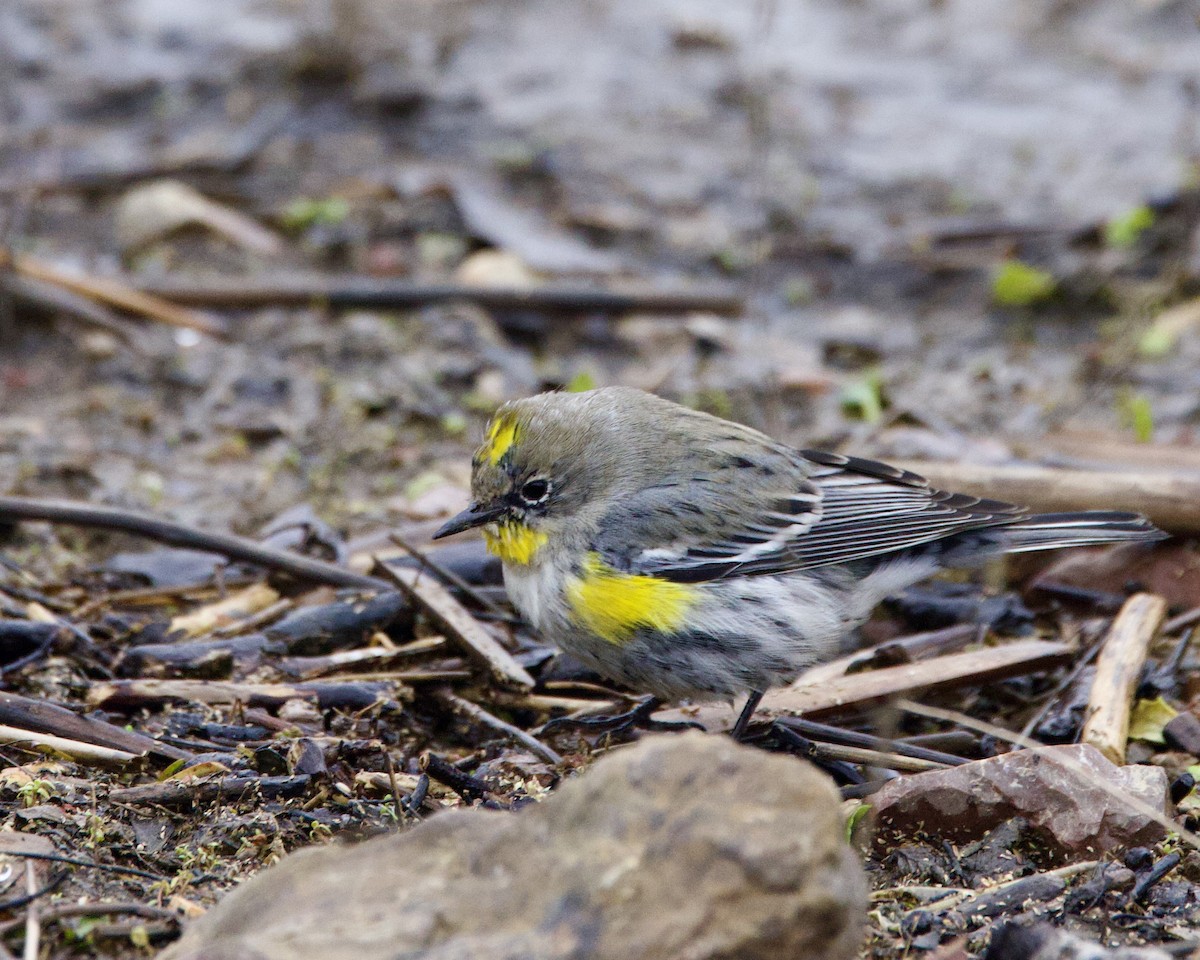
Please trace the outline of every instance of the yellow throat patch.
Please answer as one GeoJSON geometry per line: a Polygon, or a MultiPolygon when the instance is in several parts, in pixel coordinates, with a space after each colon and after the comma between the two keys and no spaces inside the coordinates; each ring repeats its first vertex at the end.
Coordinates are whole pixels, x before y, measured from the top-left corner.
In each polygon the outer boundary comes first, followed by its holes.
{"type": "Polygon", "coordinates": [[[515,417],[510,415],[501,415],[496,417],[489,423],[483,444],[478,452],[479,458],[495,467],[517,440],[517,422],[515,417]]]}
{"type": "Polygon", "coordinates": [[[583,564],[580,576],[568,583],[566,592],[573,619],[580,625],[613,644],[626,643],[639,628],[673,633],[684,626],[687,613],[697,598],[698,588],[645,575],[621,573],[604,562],[597,553],[590,553],[583,564]]]}
{"type": "Polygon", "coordinates": [[[545,534],[537,532],[522,524],[508,522],[497,524],[495,534],[485,527],[484,537],[488,551],[501,559],[504,563],[518,565],[529,565],[538,551],[546,542],[547,538],[545,534]]]}

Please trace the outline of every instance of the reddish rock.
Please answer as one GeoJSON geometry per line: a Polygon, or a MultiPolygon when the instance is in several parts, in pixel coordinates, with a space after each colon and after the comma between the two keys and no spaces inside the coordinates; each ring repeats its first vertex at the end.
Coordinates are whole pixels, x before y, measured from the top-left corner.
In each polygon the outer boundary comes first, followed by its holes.
{"type": "Polygon", "coordinates": [[[946,769],[902,777],[885,785],[872,799],[878,828],[877,843],[890,845],[896,837],[921,834],[958,841],[973,840],[1013,817],[1025,818],[1052,858],[1072,859],[1101,856],[1118,847],[1150,844],[1164,837],[1164,828],[1126,801],[1106,791],[1102,785],[1114,788],[1165,815],[1170,813],[1167,775],[1161,768],[1146,766],[1118,767],[1089,745],[1064,745],[1015,752],[946,769]]]}

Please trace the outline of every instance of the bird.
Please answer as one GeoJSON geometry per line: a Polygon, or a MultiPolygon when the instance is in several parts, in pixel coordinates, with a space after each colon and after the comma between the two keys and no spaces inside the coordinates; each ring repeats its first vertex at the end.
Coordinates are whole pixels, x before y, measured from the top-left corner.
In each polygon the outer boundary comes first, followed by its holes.
{"type": "Polygon", "coordinates": [[[488,551],[499,557],[510,602],[543,638],[611,680],[651,695],[648,703],[746,698],[732,735],[741,740],[764,692],[793,680],[807,668],[834,658],[881,601],[945,568],[974,566],[997,554],[1117,542],[1150,542],[1166,536],[1140,514],[1114,511],[1035,513],[1014,504],[936,489],[915,473],[869,459],[818,450],[793,448],[753,428],[691,409],[638,389],[616,386],[580,392],[551,392],[511,401],[497,409],[473,458],[470,505],[433,534],[435,539],[481,527],[488,551]]]}

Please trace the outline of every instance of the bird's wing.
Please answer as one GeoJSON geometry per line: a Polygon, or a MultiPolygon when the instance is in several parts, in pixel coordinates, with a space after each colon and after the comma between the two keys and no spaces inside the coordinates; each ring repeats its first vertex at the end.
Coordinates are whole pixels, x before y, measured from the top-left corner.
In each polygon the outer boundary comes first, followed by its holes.
{"type": "Polygon", "coordinates": [[[1021,508],[1005,503],[935,490],[920,476],[878,462],[805,449],[796,471],[789,478],[790,492],[778,492],[779,470],[771,477],[749,476],[741,483],[740,471],[714,473],[715,479],[698,476],[669,488],[651,487],[628,498],[612,510],[601,527],[609,534],[600,538],[599,549],[614,563],[632,571],[691,582],[738,576],[771,574],[848,562],[901,550],[970,530],[1010,524],[1024,514],[1021,508]]]}

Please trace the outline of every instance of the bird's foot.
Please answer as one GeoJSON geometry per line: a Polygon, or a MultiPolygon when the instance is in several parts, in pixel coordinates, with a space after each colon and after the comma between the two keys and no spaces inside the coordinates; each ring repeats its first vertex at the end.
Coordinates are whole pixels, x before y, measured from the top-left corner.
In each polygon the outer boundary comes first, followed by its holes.
{"type": "Polygon", "coordinates": [[[634,730],[661,731],[692,729],[704,729],[702,725],[691,721],[662,721],[653,719],[652,714],[664,704],[657,697],[649,696],[636,701],[632,708],[622,713],[578,718],[558,718],[548,721],[540,730],[541,734],[561,732],[565,730],[575,730],[622,735],[634,730]]]}

